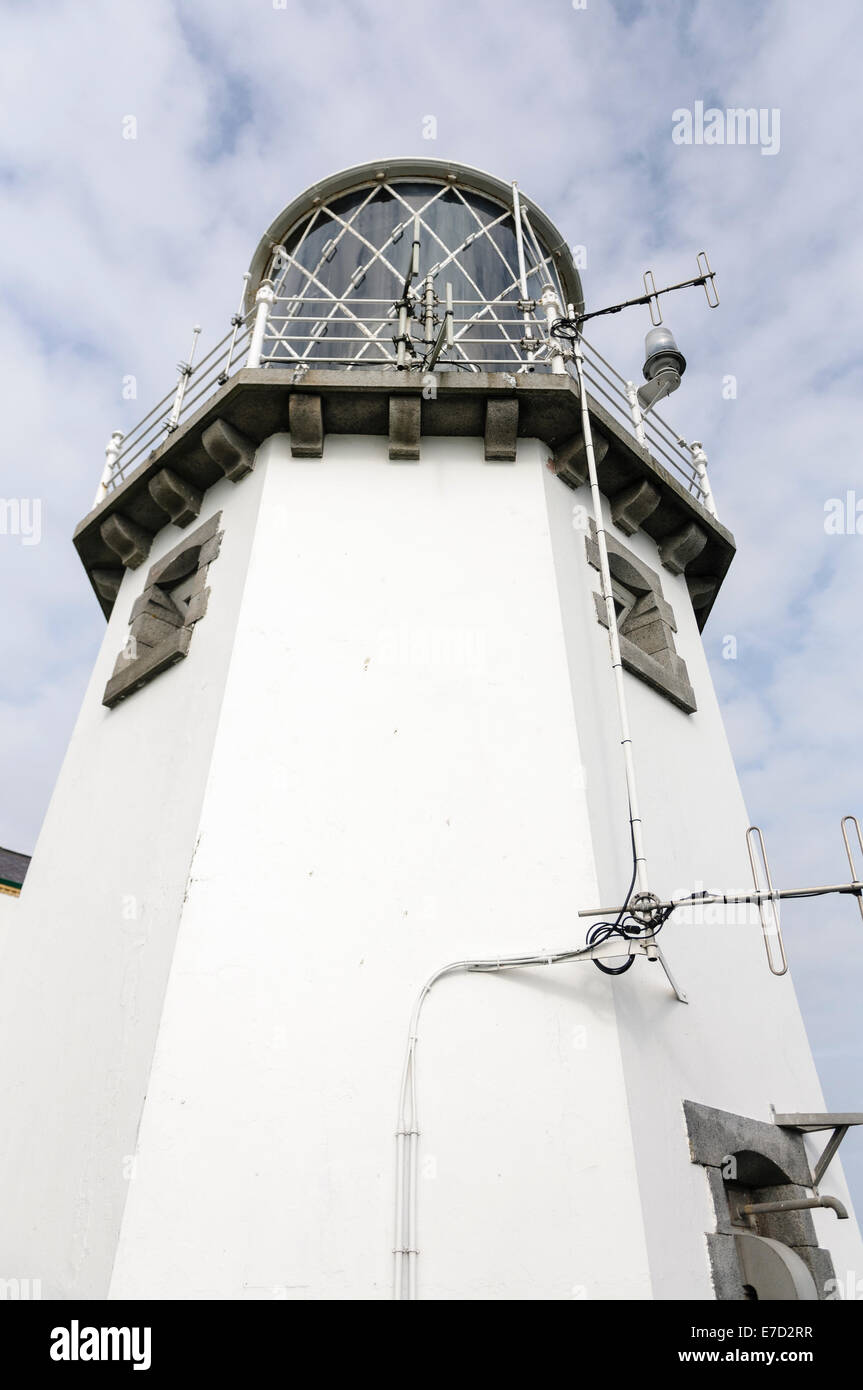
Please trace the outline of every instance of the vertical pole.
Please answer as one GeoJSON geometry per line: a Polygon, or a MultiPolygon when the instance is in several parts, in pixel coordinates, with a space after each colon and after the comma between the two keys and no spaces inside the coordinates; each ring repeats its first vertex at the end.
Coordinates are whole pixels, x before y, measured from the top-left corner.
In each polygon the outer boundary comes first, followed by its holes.
{"type": "Polygon", "coordinates": [[[418,213],[414,218],[410,270],[410,279],[415,278],[419,273],[420,232],[420,218],[418,213]]]}
{"type": "Polygon", "coordinates": [[[243,290],[237,312],[233,315],[231,322],[233,329],[223,368],[217,380],[219,384],[224,384],[228,379],[237,337],[238,330],[244,321],[245,316],[243,312],[247,285],[251,277],[248,271],[243,275],[243,290]]]}
{"type": "Polygon", "coordinates": [[[713,493],[709,480],[707,468],[707,456],[700,441],[693,441],[690,448],[702,498],[705,508],[716,518],[717,510],[713,493]]]}
{"type": "MultiPolygon", "coordinates": [[[[634,847],[636,885],[639,892],[648,892],[647,864],[643,842],[643,830],[638,801],[636,777],[624,684],[617,615],[614,605],[601,494],[599,486],[583,366],[583,350],[580,336],[574,340],[574,356],[578,381],[583,435],[599,554],[602,596],[605,606],[612,666],[616,691],[619,727],[634,847]]],[[[652,946],[648,948],[648,955],[655,959],[657,948],[652,946]]]]}
{"type": "Polygon", "coordinates": [[[432,276],[426,276],[424,291],[424,337],[427,354],[430,350],[435,340],[434,325],[434,289],[432,276]]]}
{"type": "Polygon", "coordinates": [[[399,304],[397,347],[397,370],[405,370],[407,363],[407,348],[406,344],[407,330],[407,302],[403,299],[399,304]]]}
{"type": "Polygon", "coordinates": [[[182,409],[183,401],[188,381],[192,373],[197,341],[201,331],[200,325],[196,325],[193,330],[193,338],[188,362],[181,362],[178,367],[179,376],[173,404],[167,425],[168,432],[176,431],[182,409]]]}
{"type": "MultiPolygon", "coordinates": [[[[528,299],[526,267],[524,253],[523,234],[520,199],[516,182],[512,182],[513,197],[513,210],[516,238],[517,258],[521,296],[523,302],[526,306],[528,299]]],[[[530,340],[533,336],[528,308],[524,307],[523,311],[524,329],[524,340],[530,340]]],[[[528,348],[527,356],[528,362],[533,363],[534,359],[534,352],[528,348]]]]}
{"type": "Polygon", "coordinates": [[[419,271],[420,236],[420,219],[418,213],[414,218],[410,260],[401,299],[396,303],[399,311],[398,322],[397,349],[397,370],[404,370],[408,366],[407,357],[409,293],[412,281],[417,275],[419,271]]]}
{"type": "Polygon", "coordinates": [[[105,450],[106,460],[102,476],[94,500],[93,507],[99,506],[107,494],[109,486],[120,451],[122,443],[125,437],[122,431],[114,431],[105,450]]]}
{"type": "Polygon", "coordinates": [[[553,285],[547,284],[542,290],[540,302],[545,313],[549,334],[549,343],[551,370],[553,374],[565,374],[565,360],[558,340],[552,337],[551,328],[556,319],[563,317],[563,312],[553,285]]]}
{"type": "Polygon", "coordinates": [[[250,368],[258,368],[261,363],[261,358],[269,314],[275,299],[275,292],[271,281],[265,279],[261,284],[256,294],[256,314],[246,366],[250,368]]]}
{"type": "Polygon", "coordinates": [[[636,388],[634,382],[628,381],[625,384],[625,390],[628,401],[635,434],[638,441],[643,447],[647,447],[646,435],[643,422],[643,415],[638,401],[636,388]]]}

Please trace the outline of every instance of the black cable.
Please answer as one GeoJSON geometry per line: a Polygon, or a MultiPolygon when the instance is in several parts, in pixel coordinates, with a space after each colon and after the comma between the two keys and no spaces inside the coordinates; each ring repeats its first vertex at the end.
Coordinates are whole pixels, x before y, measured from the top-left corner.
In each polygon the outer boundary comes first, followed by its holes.
{"type": "MultiPolygon", "coordinates": [[[[675,909],[675,905],[671,904],[665,908],[654,910],[651,921],[647,923],[641,921],[628,910],[637,878],[637,855],[631,805],[629,815],[633,865],[632,876],[624,902],[615,920],[596,923],[587,933],[586,942],[588,946],[597,945],[615,936],[627,941],[635,940],[647,931],[654,937],[658,934],[675,909]]],[[[621,966],[609,966],[594,958],[593,963],[601,972],[610,975],[621,975],[631,968],[635,960],[635,955],[630,955],[621,966]]]]}
{"type": "MultiPolygon", "coordinates": [[[[588,946],[598,944],[614,935],[626,935],[621,929],[621,924],[627,915],[630,902],[637,878],[637,855],[631,805],[629,807],[629,818],[633,864],[630,884],[622,907],[614,923],[600,922],[589,930],[585,941],[588,946]]],[[[634,956],[630,956],[622,966],[614,967],[604,965],[597,959],[593,960],[594,965],[605,974],[618,975],[626,972],[634,963],[634,956]]]]}
{"type": "Polygon", "coordinates": [[[562,317],[553,322],[550,329],[551,335],[556,338],[573,341],[581,334],[582,319],[578,317],[574,318],[562,317]]]}
{"type": "MultiPolygon", "coordinates": [[[[657,910],[649,923],[643,922],[630,913],[619,916],[615,923],[601,922],[594,925],[587,934],[587,946],[598,945],[612,937],[618,936],[627,941],[637,939],[642,935],[649,932],[652,939],[656,937],[675,909],[670,905],[663,909],[657,910]]],[[[593,960],[594,965],[604,973],[611,975],[619,975],[626,972],[633,965],[635,957],[630,954],[624,964],[616,967],[608,966],[597,959],[593,960]]]]}

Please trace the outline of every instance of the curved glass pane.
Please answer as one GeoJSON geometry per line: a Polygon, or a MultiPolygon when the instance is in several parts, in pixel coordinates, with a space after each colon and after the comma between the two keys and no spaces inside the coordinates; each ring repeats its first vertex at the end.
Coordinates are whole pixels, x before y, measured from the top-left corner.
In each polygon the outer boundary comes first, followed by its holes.
{"type": "MultiPolygon", "coordinates": [[[[439,367],[502,370],[525,362],[525,313],[517,307],[521,298],[516,235],[512,209],[487,197],[431,180],[395,180],[336,196],[299,222],[275,254],[270,272],[276,293],[265,343],[264,361],[346,365],[398,366],[399,306],[407,289],[407,338],[403,348],[403,365],[421,369],[441,326],[449,286],[454,310],[454,345],[441,353],[439,367]],[[418,274],[409,276],[415,235],[419,240],[418,274]],[[431,310],[427,302],[427,286],[434,290],[431,310]]],[[[560,293],[556,273],[526,233],[524,241],[528,295],[535,299],[549,280],[560,293]]],[[[542,313],[537,309],[528,312],[534,342],[542,335],[542,313]]]]}

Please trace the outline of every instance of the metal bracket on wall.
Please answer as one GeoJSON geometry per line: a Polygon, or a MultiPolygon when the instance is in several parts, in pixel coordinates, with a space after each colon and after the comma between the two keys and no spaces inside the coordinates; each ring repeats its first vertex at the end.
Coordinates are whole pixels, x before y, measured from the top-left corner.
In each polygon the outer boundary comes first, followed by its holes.
{"type": "Polygon", "coordinates": [[[863,1113],[856,1112],[814,1113],[797,1113],[779,1114],[771,1104],[771,1112],[773,1123],[779,1127],[796,1130],[802,1133],[811,1133],[832,1130],[832,1134],[815,1167],[813,1175],[814,1185],[816,1189],[835,1155],[845,1135],[850,1127],[863,1125],[863,1113]]]}
{"type": "Polygon", "coordinates": [[[689,1003],[688,997],[678,984],[668,964],[665,956],[661,948],[656,946],[656,953],[655,957],[661,965],[678,1001],[685,1004],[689,1003]]]}
{"type": "Polygon", "coordinates": [[[566,954],[566,959],[574,961],[618,958],[625,956],[644,955],[649,960],[659,962],[678,1001],[685,1004],[689,1003],[688,997],[678,984],[654,935],[649,934],[643,937],[634,937],[630,938],[610,937],[600,943],[566,954]]]}

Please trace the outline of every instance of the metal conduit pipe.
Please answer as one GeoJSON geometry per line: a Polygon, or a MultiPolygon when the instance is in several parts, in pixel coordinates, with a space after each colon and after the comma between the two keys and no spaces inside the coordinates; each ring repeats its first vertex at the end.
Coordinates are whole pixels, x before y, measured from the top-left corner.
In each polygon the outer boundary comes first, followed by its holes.
{"type": "Polygon", "coordinates": [[[635,855],[636,882],[639,892],[648,892],[648,877],[633,755],[633,745],[628,716],[616,609],[614,603],[602,504],[602,496],[600,492],[584,374],[582,341],[580,335],[574,338],[573,353],[579,389],[582,427],[600,567],[602,597],[605,607],[612,666],[615,685],[619,727],[635,855]]]}
{"type": "Polygon", "coordinates": [[[838,1199],[831,1196],[821,1196],[807,1199],[793,1199],[743,1205],[740,1209],[742,1215],[751,1216],[818,1208],[824,1208],[832,1210],[836,1213],[838,1219],[848,1219],[848,1213],[845,1207],[838,1199]]]}

